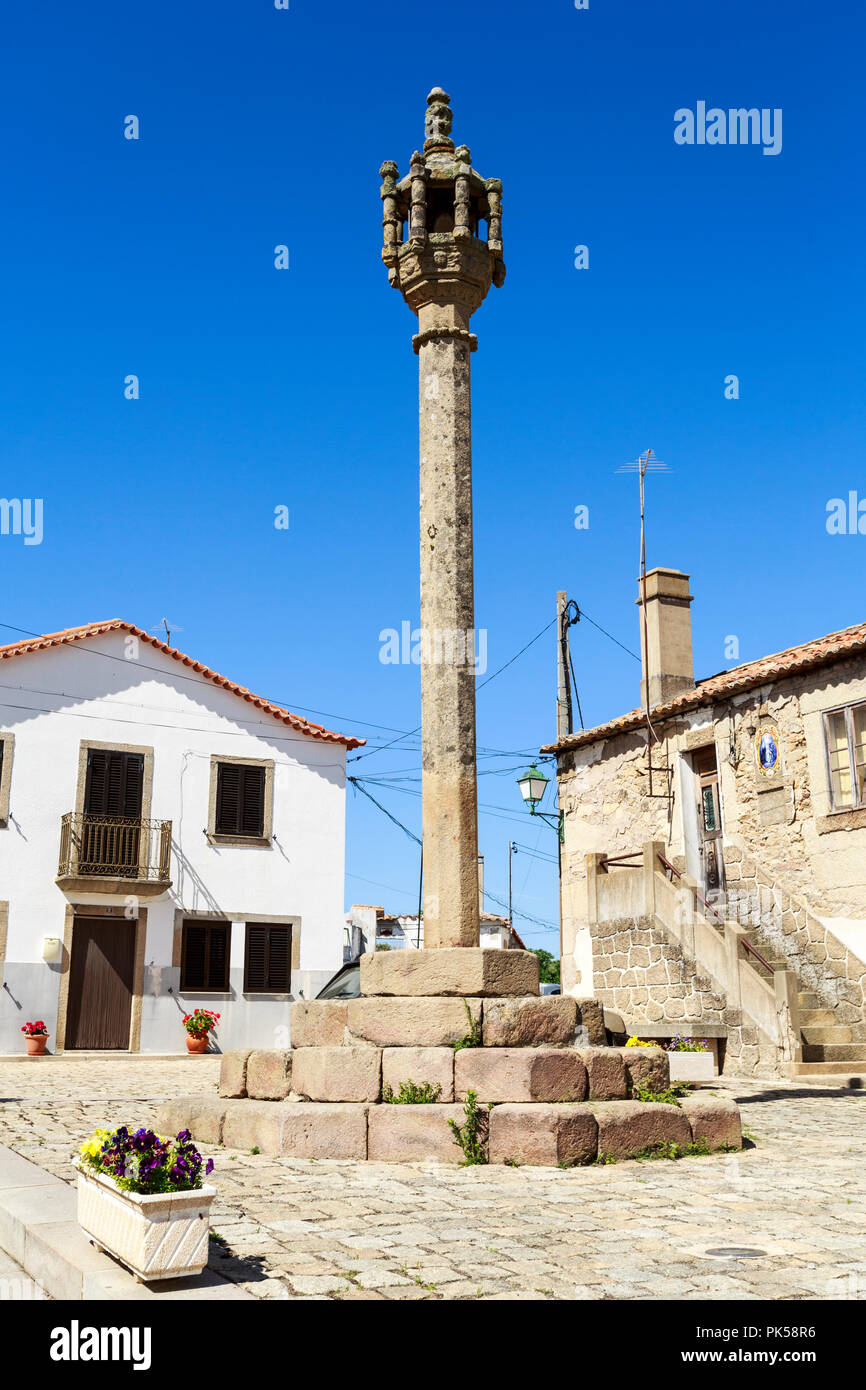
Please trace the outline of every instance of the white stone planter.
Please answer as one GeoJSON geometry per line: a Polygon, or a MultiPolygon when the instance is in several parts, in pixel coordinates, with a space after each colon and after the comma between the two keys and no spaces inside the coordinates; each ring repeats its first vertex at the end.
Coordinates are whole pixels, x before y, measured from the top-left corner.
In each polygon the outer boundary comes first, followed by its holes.
{"type": "Polygon", "coordinates": [[[86,1172],[78,1162],[78,1223],[99,1247],[122,1262],[139,1281],[148,1282],[201,1274],[207,1263],[210,1208],[217,1189],[211,1186],[179,1193],[144,1195],[121,1190],[105,1175],[86,1172]]]}
{"type": "Polygon", "coordinates": [[[672,1051],[668,1053],[671,1081],[695,1082],[713,1080],[715,1076],[715,1059],[712,1051],[700,1052],[672,1051]]]}

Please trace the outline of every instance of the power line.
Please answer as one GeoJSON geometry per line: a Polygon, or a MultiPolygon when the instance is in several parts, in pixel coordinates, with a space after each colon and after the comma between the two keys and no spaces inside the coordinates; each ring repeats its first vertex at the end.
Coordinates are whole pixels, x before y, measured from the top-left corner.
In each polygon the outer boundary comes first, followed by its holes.
{"type": "MultiPolygon", "coordinates": [[[[476,694],[509,667],[545,633],[552,626],[556,618],[547,624],[515,654],[476,688],[476,694]]],[[[381,747],[358,755],[348,760],[352,762],[361,760],[396,744],[402,741],[403,737],[410,737],[420,732],[423,726],[418,726],[410,732],[392,740],[381,747]]]]}
{"type": "Polygon", "coordinates": [[[422,845],[421,839],[410,830],[377,801],[361,784],[361,780],[353,777],[347,777],[347,781],[351,784],[364,795],[391,821],[399,828],[411,839],[420,846],[422,845]]]}
{"type": "Polygon", "coordinates": [[[640,663],[641,657],[617,639],[593,619],[580,607],[580,617],[588,621],[618,646],[640,663]]]}
{"type": "Polygon", "coordinates": [[[478,690],[482,689],[498,676],[511,665],[527,650],[546,633],[553,624],[558,620],[555,616],[539,633],[528,642],[511,658],[506,662],[477,687],[478,690]]]}

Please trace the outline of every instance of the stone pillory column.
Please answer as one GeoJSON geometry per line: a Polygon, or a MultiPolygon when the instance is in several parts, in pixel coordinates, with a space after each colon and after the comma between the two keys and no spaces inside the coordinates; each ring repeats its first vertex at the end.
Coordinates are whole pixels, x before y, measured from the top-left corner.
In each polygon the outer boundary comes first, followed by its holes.
{"type": "Polygon", "coordinates": [[[501,238],[501,181],[483,179],[472,167],[467,146],[453,147],[449,95],[436,87],[427,98],[424,151],[412,154],[409,175],[398,181],[397,165],[390,160],[381,165],[384,237],[383,257],[391,284],[398,289],[419,320],[412,346],[419,357],[420,399],[420,482],[424,911],[424,947],[479,946],[475,716],[475,656],[472,511],[470,353],[478,346],[469,321],[493,284],[502,286],[505,276],[501,238]],[[487,240],[481,239],[481,222],[487,222],[487,240]]]}

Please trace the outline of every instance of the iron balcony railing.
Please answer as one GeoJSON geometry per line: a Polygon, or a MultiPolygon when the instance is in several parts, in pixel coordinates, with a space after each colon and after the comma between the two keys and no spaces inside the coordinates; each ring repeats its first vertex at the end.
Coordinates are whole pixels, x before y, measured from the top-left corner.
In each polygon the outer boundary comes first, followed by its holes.
{"type": "Polygon", "coordinates": [[[61,819],[61,838],[58,877],[87,878],[126,878],[140,882],[169,885],[172,822],[74,813],[66,813],[61,819]]]}

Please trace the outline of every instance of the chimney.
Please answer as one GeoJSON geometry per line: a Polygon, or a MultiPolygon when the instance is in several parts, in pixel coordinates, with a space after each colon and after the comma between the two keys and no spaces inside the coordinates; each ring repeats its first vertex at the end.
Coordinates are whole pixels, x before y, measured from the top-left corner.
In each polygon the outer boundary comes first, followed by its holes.
{"type": "Polygon", "coordinates": [[[694,687],[690,607],[693,597],[689,592],[689,575],[673,569],[655,568],[646,574],[646,634],[642,609],[642,586],[639,580],[640,631],[642,664],[641,703],[646,704],[647,666],[649,683],[649,708],[655,707],[694,687]]]}

